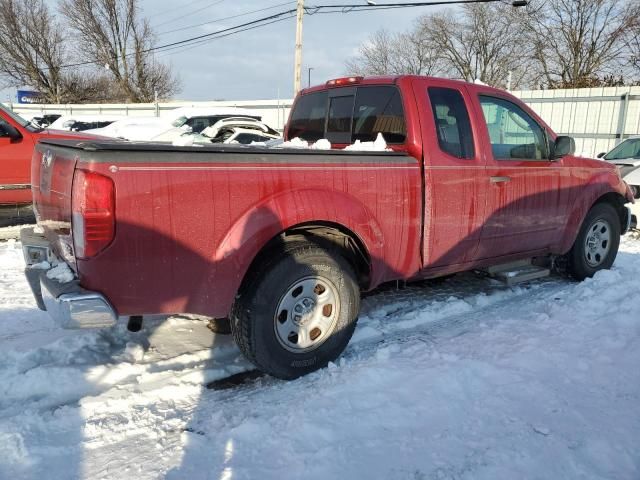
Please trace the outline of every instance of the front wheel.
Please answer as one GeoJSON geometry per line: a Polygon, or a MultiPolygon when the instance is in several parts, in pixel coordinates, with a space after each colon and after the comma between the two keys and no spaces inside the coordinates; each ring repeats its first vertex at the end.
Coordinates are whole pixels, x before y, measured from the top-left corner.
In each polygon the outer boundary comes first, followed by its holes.
{"type": "Polygon", "coordinates": [[[581,227],[573,247],[568,255],[569,273],[579,281],[592,276],[599,270],[611,268],[617,255],[620,241],[621,231],[620,219],[614,207],[609,204],[603,203],[594,206],[588,213],[581,227]]]}
{"type": "Polygon", "coordinates": [[[282,379],[293,379],[323,367],[338,357],[346,347],[354,331],[359,310],[360,292],[353,269],[347,260],[333,248],[305,242],[298,242],[273,255],[260,267],[249,274],[251,279],[243,288],[234,305],[231,316],[232,331],[237,344],[245,356],[263,372],[282,379]]]}

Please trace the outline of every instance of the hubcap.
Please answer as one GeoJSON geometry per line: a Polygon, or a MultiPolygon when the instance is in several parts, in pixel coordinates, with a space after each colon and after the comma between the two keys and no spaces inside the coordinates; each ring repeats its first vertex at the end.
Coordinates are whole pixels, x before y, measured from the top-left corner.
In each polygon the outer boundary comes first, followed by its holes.
{"type": "Polygon", "coordinates": [[[327,279],[317,276],[303,278],[297,281],[289,287],[278,303],[274,320],[274,327],[277,339],[284,348],[294,353],[304,353],[318,348],[331,334],[335,328],[340,308],[338,292],[334,284],[327,279]]]}
{"type": "Polygon", "coordinates": [[[610,249],[611,233],[611,229],[609,223],[606,221],[601,219],[595,221],[589,228],[585,241],[585,258],[589,266],[593,267],[597,267],[604,262],[610,249]]]}

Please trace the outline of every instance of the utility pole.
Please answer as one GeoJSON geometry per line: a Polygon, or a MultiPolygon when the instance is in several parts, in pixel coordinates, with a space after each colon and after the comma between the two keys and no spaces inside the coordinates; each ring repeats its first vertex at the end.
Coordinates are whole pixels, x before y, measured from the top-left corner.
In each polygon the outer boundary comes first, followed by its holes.
{"type": "Polygon", "coordinates": [[[302,34],[304,11],[304,0],[297,0],[297,20],[296,33],[295,56],[294,83],[294,95],[297,95],[301,88],[301,77],[302,55],[302,45],[303,41],[302,34]]]}

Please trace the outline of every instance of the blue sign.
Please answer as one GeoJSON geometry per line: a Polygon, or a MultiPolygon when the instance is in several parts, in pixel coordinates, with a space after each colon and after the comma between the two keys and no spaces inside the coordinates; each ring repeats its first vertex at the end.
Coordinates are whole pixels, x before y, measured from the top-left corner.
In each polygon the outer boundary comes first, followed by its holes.
{"type": "Polygon", "coordinates": [[[46,103],[44,97],[40,92],[24,90],[17,90],[17,100],[19,104],[37,104],[46,103]]]}

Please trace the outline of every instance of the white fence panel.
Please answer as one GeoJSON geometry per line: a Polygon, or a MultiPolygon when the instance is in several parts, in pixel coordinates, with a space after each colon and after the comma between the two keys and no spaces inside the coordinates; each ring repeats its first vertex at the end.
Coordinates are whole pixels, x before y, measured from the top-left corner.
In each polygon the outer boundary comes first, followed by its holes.
{"type": "MultiPolygon", "coordinates": [[[[512,92],[535,111],[559,134],[572,136],[576,139],[577,152],[585,156],[594,156],[601,152],[608,151],[625,138],[640,134],[640,87],[612,87],[608,88],[518,91],[512,92]]],[[[177,102],[153,104],[73,105],[11,105],[18,113],[103,114],[138,116],[161,116],[170,110],[181,107],[236,107],[250,109],[258,112],[266,123],[281,131],[286,123],[292,103],[292,99],[276,100],[221,101],[211,102],[177,102]]]]}

